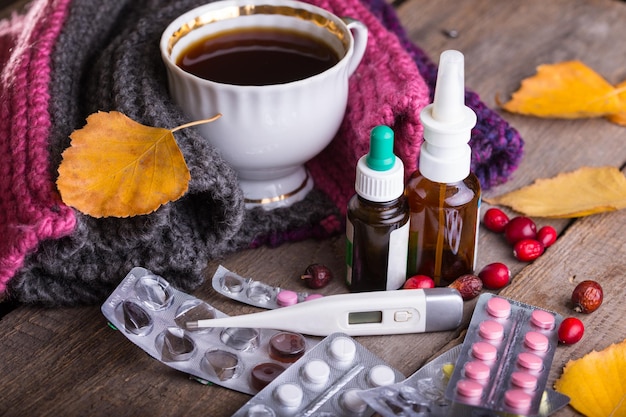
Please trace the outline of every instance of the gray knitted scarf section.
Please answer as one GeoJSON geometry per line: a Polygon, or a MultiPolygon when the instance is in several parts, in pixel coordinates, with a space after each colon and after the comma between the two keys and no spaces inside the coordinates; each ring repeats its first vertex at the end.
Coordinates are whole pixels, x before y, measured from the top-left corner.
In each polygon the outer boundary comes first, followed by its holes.
{"type": "MultiPolygon", "coordinates": [[[[18,301],[57,305],[91,304],[102,301],[133,266],[143,266],[165,277],[178,288],[190,291],[203,282],[203,270],[209,261],[250,245],[253,240],[267,233],[305,228],[338,211],[328,198],[316,191],[288,210],[280,209],[269,212],[262,209],[244,210],[244,201],[233,170],[211,146],[192,128],[176,133],[176,139],[191,172],[190,188],[184,197],[148,215],[128,218],[94,218],[77,213],[78,227],[69,237],[42,242],[36,252],[28,256],[23,267],[9,283],[9,294],[18,301]]],[[[160,0],[139,1],[135,0],[101,1],[77,0],[72,2],[70,16],[55,46],[52,79],[50,87],[52,126],[50,141],[51,166],[56,170],[61,161],[61,153],[69,144],[69,136],[75,128],[84,125],[87,116],[97,111],[117,110],[146,125],[173,128],[189,121],[169,99],[165,75],[156,45],[164,28],[179,14],[206,2],[201,0],[168,1],[160,0]]]]}

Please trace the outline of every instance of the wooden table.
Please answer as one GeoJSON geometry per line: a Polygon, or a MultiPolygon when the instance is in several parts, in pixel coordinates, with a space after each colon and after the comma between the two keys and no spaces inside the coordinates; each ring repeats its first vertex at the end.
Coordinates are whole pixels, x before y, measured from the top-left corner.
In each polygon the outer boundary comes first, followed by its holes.
{"type": "MultiPolygon", "coordinates": [[[[107,325],[99,306],[55,309],[20,306],[4,316],[0,322],[0,416],[140,416],[229,416],[248,400],[249,396],[216,386],[204,386],[154,360],[107,325]]],[[[533,74],[537,65],[579,58],[615,84],[626,78],[626,3],[608,0],[471,0],[460,2],[453,0],[408,0],[398,6],[398,12],[412,39],[436,59],[442,50],[453,48],[465,52],[467,85],[495,109],[497,96],[506,100],[524,78],[533,74]],[[453,29],[459,34],[454,38],[444,34],[453,29]]],[[[549,381],[553,383],[568,360],[578,358],[594,349],[599,350],[626,338],[626,237],[626,210],[569,221],[537,219],[539,225],[552,224],[559,232],[559,239],[541,258],[530,264],[517,262],[502,238],[481,227],[478,268],[495,261],[507,262],[514,274],[513,282],[500,294],[572,316],[567,300],[576,283],[584,279],[597,279],[605,287],[605,302],[599,310],[589,315],[579,315],[587,329],[584,339],[576,345],[558,347],[549,381]]],[[[526,185],[540,177],[549,177],[584,166],[611,165],[623,169],[626,162],[626,129],[602,120],[545,120],[503,113],[504,117],[521,133],[527,143],[524,161],[509,182],[486,193],[487,198],[526,185]]],[[[312,240],[284,245],[276,249],[262,248],[239,253],[209,264],[206,277],[211,277],[219,263],[242,275],[291,288],[306,265],[317,261],[329,265],[338,277],[323,293],[344,292],[344,244],[342,235],[325,241],[312,240]]],[[[451,332],[358,338],[359,342],[408,376],[433,357],[463,341],[463,327],[451,332]]],[[[232,315],[253,312],[255,308],[233,302],[215,294],[208,283],[194,294],[232,315]]],[[[554,414],[560,417],[578,415],[570,406],[554,414]]],[[[475,302],[466,302],[464,324],[469,320],[475,302]]]]}

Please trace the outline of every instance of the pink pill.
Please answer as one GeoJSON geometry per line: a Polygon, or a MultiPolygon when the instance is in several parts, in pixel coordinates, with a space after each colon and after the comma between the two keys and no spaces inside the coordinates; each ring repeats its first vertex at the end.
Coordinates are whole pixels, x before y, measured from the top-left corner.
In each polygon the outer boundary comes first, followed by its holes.
{"type": "Polygon", "coordinates": [[[526,372],[513,372],[511,375],[511,383],[516,386],[523,389],[532,390],[536,389],[537,385],[537,378],[534,376],[526,372]]]}
{"type": "Polygon", "coordinates": [[[316,299],[321,298],[324,296],[321,294],[311,294],[306,297],[305,296],[305,301],[310,301],[316,299]]]}
{"type": "Polygon", "coordinates": [[[489,378],[490,372],[490,368],[485,364],[481,362],[475,361],[470,361],[465,364],[464,369],[466,377],[475,380],[485,380],[489,378]]]}
{"type": "Polygon", "coordinates": [[[457,393],[463,396],[468,397],[481,397],[483,390],[483,386],[475,381],[467,380],[459,380],[457,383],[457,393]]]}
{"type": "Polygon", "coordinates": [[[472,345],[472,354],[475,358],[486,361],[491,361],[496,359],[497,353],[497,349],[492,345],[488,343],[484,342],[477,342],[472,345]]]}
{"type": "Polygon", "coordinates": [[[510,315],[511,311],[511,306],[509,302],[505,299],[498,297],[492,297],[487,303],[487,311],[491,316],[499,318],[506,318],[510,315]]]}
{"type": "Polygon", "coordinates": [[[543,360],[538,356],[528,352],[524,352],[519,354],[518,359],[518,365],[524,368],[535,371],[543,369],[543,360]]]}
{"type": "Polygon", "coordinates": [[[532,401],[532,396],[522,390],[518,389],[512,389],[505,392],[505,403],[512,408],[518,410],[527,409],[530,405],[532,401]]]}
{"type": "Polygon", "coordinates": [[[552,329],[555,324],[555,319],[554,315],[546,311],[542,310],[534,310],[531,315],[531,323],[535,326],[541,329],[552,329]]]}
{"type": "Polygon", "coordinates": [[[493,320],[486,320],[481,322],[479,326],[479,335],[485,339],[492,340],[499,340],[503,338],[504,330],[503,326],[499,323],[493,320]]]}
{"type": "Polygon", "coordinates": [[[525,345],[532,350],[544,352],[548,350],[549,345],[549,341],[547,337],[540,333],[531,331],[531,332],[526,333],[524,340],[525,340],[525,345]]]}
{"type": "Polygon", "coordinates": [[[292,305],[297,304],[298,300],[298,296],[296,292],[288,290],[282,290],[278,293],[276,301],[278,305],[283,306],[288,306],[292,305]]]}

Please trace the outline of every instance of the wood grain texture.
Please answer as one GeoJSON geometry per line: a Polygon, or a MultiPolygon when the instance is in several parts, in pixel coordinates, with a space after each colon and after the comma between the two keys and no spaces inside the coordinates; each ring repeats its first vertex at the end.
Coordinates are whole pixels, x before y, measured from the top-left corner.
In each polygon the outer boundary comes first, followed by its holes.
{"type": "MultiPolygon", "coordinates": [[[[7,314],[0,322],[0,416],[140,416],[229,416],[248,400],[249,396],[215,386],[204,386],[154,360],[108,325],[98,306],[50,310],[42,308],[22,306],[7,314]]],[[[533,74],[537,65],[573,59],[584,61],[614,84],[626,78],[626,24],[626,4],[610,0],[475,0],[459,2],[455,0],[407,0],[397,11],[411,38],[435,60],[442,50],[454,48],[465,53],[467,86],[478,93],[487,104],[497,109],[496,96],[505,101],[519,86],[520,80],[533,74]],[[444,31],[454,29],[459,33],[457,38],[446,37],[444,31]]],[[[604,286],[606,299],[601,309],[589,315],[579,315],[587,329],[584,339],[574,346],[559,346],[549,380],[554,381],[567,361],[626,338],[626,307],[623,302],[626,295],[626,210],[575,220],[537,220],[539,225],[552,224],[560,232],[559,240],[531,265],[516,261],[503,238],[480,227],[478,270],[490,262],[507,262],[515,276],[512,282],[501,294],[571,316],[568,298],[577,281],[594,278],[604,286]]],[[[568,121],[533,118],[501,113],[520,132],[526,141],[525,157],[510,181],[487,192],[487,196],[507,192],[535,181],[584,166],[609,165],[623,167],[626,162],[626,130],[601,119],[568,121]]],[[[304,288],[298,277],[309,263],[325,263],[336,273],[333,283],[319,292],[325,294],[344,293],[344,236],[323,240],[309,240],[273,248],[262,248],[241,252],[209,264],[205,273],[209,279],[219,264],[245,276],[293,289],[304,288]]],[[[421,367],[425,362],[463,340],[464,327],[451,332],[358,338],[360,342],[408,376],[421,367]]],[[[233,316],[258,311],[215,294],[208,282],[194,294],[233,316]]],[[[464,324],[469,321],[475,302],[466,302],[464,324]]],[[[554,415],[562,417],[579,415],[569,406],[554,415]]]]}

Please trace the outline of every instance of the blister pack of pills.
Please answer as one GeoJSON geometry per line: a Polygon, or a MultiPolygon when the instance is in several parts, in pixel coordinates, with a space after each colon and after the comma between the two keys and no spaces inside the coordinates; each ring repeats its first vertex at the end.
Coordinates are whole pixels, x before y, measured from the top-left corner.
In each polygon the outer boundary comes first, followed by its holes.
{"type": "Polygon", "coordinates": [[[310,293],[305,291],[299,292],[272,286],[251,278],[245,278],[235,273],[220,265],[216,271],[212,279],[212,287],[219,293],[227,297],[240,302],[262,308],[271,309],[293,305],[323,296],[320,294],[310,293]]]}
{"type": "MultiPolygon", "coordinates": [[[[503,413],[482,409],[478,411],[473,407],[460,403],[455,403],[444,396],[457,360],[461,354],[462,345],[458,345],[440,355],[425,365],[405,380],[395,384],[363,391],[359,395],[377,414],[383,417],[451,417],[471,415],[475,415],[483,417],[499,416],[503,413]]],[[[546,417],[569,404],[569,398],[547,387],[542,396],[539,411],[536,417],[546,417]]],[[[507,417],[513,417],[515,413],[506,413],[507,417]]]]}
{"type": "Polygon", "coordinates": [[[558,344],[558,327],[563,318],[559,314],[503,297],[491,294],[483,294],[478,300],[458,359],[446,390],[446,397],[456,403],[508,415],[513,414],[528,416],[538,416],[554,354],[558,344]]]}
{"type": "Polygon", "coordinates": [[[198,379],[249,394],[254,394],[320,342],[319,339],[304,336],[298,333],[275,330],[246,328],[208,328],[188,330],[185,323],[192,321],[219,318],[229,316],[205,302],[174,288],[163,278],[144,268],[136,267],[131,270],[100,308],[106,318],[132,342],[156,359],[168,366],[191,375],[198,379]]]}
{"type": "Polygon", "coordinates": [[[365,417],[373,415],[374,411],[360,398],[359,394],[362,390],[393,384],[404,379],[403,375],[352,338],[342,333],[334,333],[328,336],[258,393],[236,412],[233,417],[284,417],[291,416],[306,417],[310,416],[323,417],[365,417]]]}

